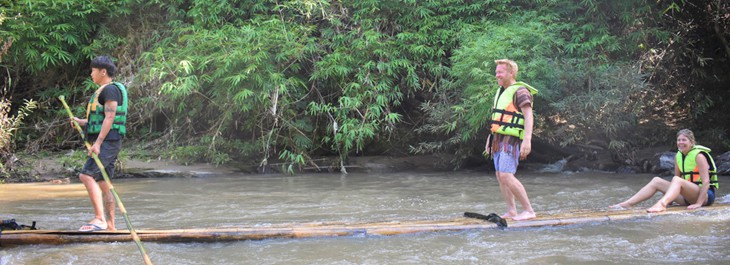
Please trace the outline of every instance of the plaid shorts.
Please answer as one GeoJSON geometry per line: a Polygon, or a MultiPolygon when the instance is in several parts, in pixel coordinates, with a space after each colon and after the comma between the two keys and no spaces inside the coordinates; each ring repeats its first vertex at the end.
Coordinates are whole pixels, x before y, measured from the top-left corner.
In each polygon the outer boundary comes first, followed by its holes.
{"type": "Polygon", "coordinates": [[[509,152],[501,151],[497,152],[493,155],[494,165],[496,171],[514,174],[516,173],[519,162],[519,148],[515,148],[514,152],[509,152]]]}

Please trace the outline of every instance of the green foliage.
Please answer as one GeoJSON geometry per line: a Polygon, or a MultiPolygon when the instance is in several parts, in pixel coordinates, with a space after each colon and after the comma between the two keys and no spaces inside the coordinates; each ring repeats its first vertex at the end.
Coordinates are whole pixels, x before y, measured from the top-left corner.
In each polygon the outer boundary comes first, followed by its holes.
{"type": "Polygon", "coordinates": [[[149,65],[150,83],[161,83],[162,101],[174,110],[173,116],[201,117],[173,119],[176,131],[186,135],[200,130],[209,135],[223,135],[222,138],[255,137],[262,146],[263,165],[267,164],[271,152],[281,146],[278,158],[302,166],[310,153],[318,151],[338,153],[343,160],[353,152],[360,152],[377,137],[390,134],[403,117],[397,110],[405,96],[420,92],[425,87],[432,88],[446,75],[448,60],[444,56],[456,44],[454,38],[458,32],[448,29],[454,20],[476,21],[484,7],[504,8],[505,1],[484,1],[468,6],[453,5],[459,1],[397,4],[393,2],[367,1],[336,3],[325,1],[303,1],[263,2],[275,12],[267,13],[265,8],[254,8],[243,11],[228,10],[229,5],[216,2],[204,4],[194,0],[180,20],[170,22],[176,29],[171,36],[143,56],[145,64],[149,65]],[[217,8],[208,19],[237,12],[248,20],[227,19],[219,26],[220,19],[205,20],[203,24],[190,24],[185,21],[199,21],[197,9],[205,6],[217,8]],[[353,8],[353,16],[342,12],[341,4],[353,8]],[[231,127],[243,128],[232,133],[231,127]],[[415,7],[419,12],[410,12],[415,7]]]}
{"type": "Polygon", "coordinates": [[[105,30],[102,21],[129,14],[129,9],[125,8],[127,1],[102,2],[87,0],[55,0],[53,1],[5,1],[0,7],[0,12],[9,16],[0,26],[0,39],[12,40],[14,44],[9,54],[9,62],[34,74],[44,71],[51,67],[55,67],[63,65],[75,65],[86,59],[91,58],[95,50],[113,48],[117,43],[115,38],[94,40],[95,35],[105,30]]]}
{"type": "Polygon", "coordinates": [[[208,146],[196,145],[187,145],[185,146],[180,146],[168,151],[168,157],[177,161],[185,165],[193,164],[194,163],[209,162],[215,165],[221,165],[230,162],[231,158],[228,154],[211,150],[208,146]]]}
{"type": "Polygon", "coordinates": [[[57,162],[68,172],[72,172],[76,173],[81,171],[84,165],[88,158],[88,153],[86,150],[82,150],[72,150],[64,155],[59,157],[57,162]]]}
{"type": "MultiPolygon", "coordinates": [[[[567,61],[562,64],[561,72],[566,75],[560,77],[560,85],[564,90],[562,94],[567,95],[550,103],[556,114],[550,118],[558,122],[552,123],[554,130],[544,135],[550,138],[559,139],[561,145],[584,143],[591,141],[602,141],[607,142],[606,147],[615,152],[620,154],[628,152],[630,148],[640,143],[655,142],[659,139],[653,139],[654,133],[644,134],[638,128],[649,106],[642,100],[637,100],[648,87],[644,80],[645,76],[639,74],[635,67],[627,65],[606,65],[596,69],[590,68],[579,62],[573,61],[567,61]]],[[[656,127],[652,130],[662,130],[656,127]]]]}
{"type": "MultiPolygon", "coordinates": [[[[192,26],[180,27],[156,49],[143,55],[144,62],[149,65],[149,82],[161,82],[160,92],[168,97],[157,103],[168,104],[173,111],[172,115],[184,118],[176,120],[172,126],[178,127],[178,133],[187,134],[201,130],[211,139],[211,146],[215,146],[217,141],[224,140],[232,134],[262,137],[263,149],[267,152],[283,141],[297,148],[307,148],[312,145],[306,140],[310,125],[299,122],[297,117],[301,115],[303,105],[298,102],[306,93],[305,83],[296,73],[300,71],[303,57],[313,49],[308,42],[309,29],[272,16],[249,21],[238,25],[226,25],[209,29],[192,26]]],[[[219,157],[219,163],[231,159],[226,157],[219,157]]]]}
{"type": "Polygon", "coordinates": [[[185,165],[187,165],[198,162],[202,162],[205,157],[204,155],[202,156],[200,155],[205,153],[207,147],[203,146],[196,146],[189,145],[185,146],[181,146],[169,151],[169,157],[176,160],[185,165]]]}
{"type": "MultiPolygon", "coordinates": [[[[487,122],[490,115],[496,89],[496,80],[494,76],[495,65],[493,61],[497,59],[509,58],[518,62],[519,67],[518,80],[528,82],[540,91],[539,97],[549,97],[553,94],[548,84],[555,79],[552,74],[555,62],[552,58],[558,55],[564,41],[554,32],[559,32],[556,25],[550,25],[556,19],[551,14],[542,15],[537,12],[528,12],[504,22],[496,22],[488,21],[462,30],[462,46],[453,52],[451,74],[455,81],[443,87],[444,97],[439,98],[440,102],[436,103],[426,102],[421,107],[423,111],[430,112],[429,121],[430,125],[422,127],[418,132],[426,134],[446,134],[450,137],[439,141],[422,143],[412,148],[414,152],[446,151],[455,152],[454,162],[457,166],[463,160],[473,155],[474,147],[479,147],[482,152],[487,133],[487,122]]],[[[542,102],[538,101],[535,108],[539,110],[542,102]]],[[[535,115],[540,115],[538,110],[535,115]]]]}
{"type": "MultiPolygon", "coordinates": [[[[692,20],[706,14],[683,1],[644,2],[640,1],[551,0],[529,1],[489,0],[463,1],[353,0],[222,0],[122,1],[102,2],[86,0],[0,1],[0,53],[7,51],[0,64],[12,94],[49,103],[60,94],[68,95],[76,113],[82,113],[89,92],[97,86],[89,81],[85,61],[98,54],[109,54],[118,59],[122,81],[129,84],[132,101],[129,138],[167,143],[168,155],[186,163],[205,162],[220,164],[236,161],[250,161],[261,166],[282,165],[282,171],[295,172],[318,155],[338,155],[342,166],[350,155],[400,151],[406,145],[413,152],[443,152],[454,155],[455,166],[483,151],[486,129],[496,87],[493,60],[505,58],[516,60],[520,67],[518,78],[541,90],[535,99],[536,135],[563,146],[597,140],[618,154],[644,143],[656,143],[662,135],[649,130],[704,118],[717,111],[722,99],[710,96],[721,92],[724,66],[713,73],[706,68],[724,64],[714,55],[694,47],[700,43],[692,20]],[[701,85],[691,86],[693,80],[702,80],[701,85]],[[696,87],[712,93],[693,92],[696,87]],[[680,80],[688,72],[688,81],[680,80]]],[[[73,134],[50,133],[53,144],[60,145],[73,134]]],[[[56,112],[36,114],[39,123],[46,117],[60,118],[56,112]]],[[[712,2],[707,8],[721,13],[723,8],[712,2]]],[[[723,29],[727,22],[708,19],[706,24],[716,23],[723,29]]],[[[41,146],[49,140],[32,141],[41,146]]],[[[709,38],[705,43],[723,43],[709,38]]]]}
{"type": "Polygon", "coordinates": [[[564,145],[568,145],[596,140],[606,143],[605,147],[617,153],[625,153],[638,143],[656,143],[657,139],[637,128],[646,122],[646,112],[650,103],[643,100],[647,86],[644,75],[631,63],[631,55],[639,51],[640,44],[659,35],[657,31],[644,25],[651,16],[651,6],[624,1],[583,1],[579,4],[568,1],[547,1],[541,8],[523,6],[526,10],[512,11],[513,16],[503,20],[489,20],[463,28],[460,47],[453,52],[451,74],[454,81],[441,86],[443,95],[421,105],[422,111],[429,113],[428,124],[416,130],[423,136],[432,135],[437,141],[425,141],[410,148],[414,152],[442,152],[455,153],[453,163],[458,166],[464,160],[484,151],[484,142],[488,133],[487,123],[496,89],[493,60],[505,58],[515,60],[519,66],[517,80],[529,83],[541,92],[535,97],[536,133],[539,137],[564,145]],[[437,135],[449,135],[442,139],[437,135]],[[648,29],[636,30],[637,26],[648,29]]]}
{"type": "Polygon", "coordinates": [[[342,20],[343,26],[322,30],[325,46],[330,50],[316,64],[312,76],[319,99],[310,102],[309,113],[322,116],[329,121],[326,135],[321,138],[343,157],[354,151],[359,152],[378,136],[390,134],[403,120],[403,114],[396,112],[406,97],[416,97],[421,94],[437,92],[442,82],[448,82],[449,62],[447,55],[456,47],[459,33],[457,29],[479,20],[485,14],[492,15],[505,8],[506,1],[478,1],[468,4],[458,1],[431,1],[419,3],[415,1],[358,1],[354,4],[353,21],[342,20]],[[321,88],[336,88],[321,92],[321,88]]]}
{"type": "MultiPolygon", "coordinates": [[[[237,140],[220,141],[207,136],[198,139],[176,143],[171,143],[167,146],[157,150],[165,150],[162,152],[153,152],[153,154],[162,156],[179,162],[186,165],[194,163],[211,163],[217,166],[229,163],[238,160],[244,161],[252,159],[258,154],[256,151],[261,146],[256,143],[250,143],[237,140]]],[[[251,165],[248,163],[245,165],[251,165]]]]}
{"type": "Polygon", "coordinates": [[[0,175],[7,178],[8,170],[13,170],[14,158],[13,154],[14,146],[14,136],[21,127],[25,118],[35,109],[39,107],[36,101],[26,100],[23,106],[19,108],[16,114],[12,116],[10,101],[6,99],[4,93],[0,99],[0,175]]]}

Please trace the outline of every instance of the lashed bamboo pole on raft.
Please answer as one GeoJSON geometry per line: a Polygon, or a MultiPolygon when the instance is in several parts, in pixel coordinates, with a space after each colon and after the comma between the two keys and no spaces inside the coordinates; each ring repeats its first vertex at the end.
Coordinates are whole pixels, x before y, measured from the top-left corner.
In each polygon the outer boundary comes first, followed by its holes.
{"type": "Polygon", "coordinates": [[[66,103],[63,95],[58,97],[62,103],[69,116],[75,127],[80,134],[85,145],[92,157],[95,161],[101,172],[105,181],[109,187],[125,220],[133,239],[143,257],[145,264],[151,265],[152,263],[144,247],[131,222],[127,213],[126,209],[123,204],[119,196],[111,182],[107,174],[103,165],[99,159],[96,153],[92,152],[90,143],[87,140],[80,125],[73,119],[74,117],[67,103],[66,103]]]}
{"type": "MultiPolygon", "coordinates": [[[[479,219],[459,217],[445,220],[432,219],[379,221],[360,223],[338,222],[291,223],[229,227],[158,230],[141,230],[137,231],[142,239],[147,242],[167,243],[218,242],[283,238],[289,239],[323,237],[358,236],[384,236],[434,232],[460,231],[476,229],[491,229],[502,231],[497,224],[479,219]]],[[[506,229],[518,229],[562,226],[586,223],[595,223],[620,221],[661,216],[692,214],[705,214],[711,212],[719,212],[723,214],[730,209],[730,203],[717,203],[710,206],[704,206],[695,210],[687,210],[685,206],[668,207],[666,211],[657,213],[648,213],[643,209],[616,210],[602,209],[569,210],[552,213],[539,213],[537,218],[524,221],[508,221],[509,225],[506,229]]],[[[90,233],[56,230],[5,230],[0,235],[0,247],[36,244],[50,244],[54,245],[79,243],[132,241],[129,233],[118,231],[105,231],[90,233]]]]}

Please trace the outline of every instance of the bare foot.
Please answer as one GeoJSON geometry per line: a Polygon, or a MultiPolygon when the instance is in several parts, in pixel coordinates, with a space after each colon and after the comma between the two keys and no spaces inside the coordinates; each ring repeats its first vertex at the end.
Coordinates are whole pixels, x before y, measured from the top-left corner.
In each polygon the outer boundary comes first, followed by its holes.
{"type": "Polygon", "coordinates": [[[531,219],[536,218],[536,214],[533,212],[523,211],[523,212],[513,217],[512,219],[516,221],[528,220],[531,219]]]}
{"type": "Polygon", "coordinates": [[[627,204],[624,202],[621,203],[609,206],[607,207],[610,209],[619,210],[630,209],[631,207],[631,205],[627,204]]]}
{"type": "Polygon", "coordinates": [[[650,213],[655,213],[662,212],[666,210],[666,205],[662,204],[662,202],[660,201],[655,204],[655,205],[650,208],[649,207],[646,211],[650,213]]]}
{"type": "Polygon", "coordinates": [[[514,211],[509,211],[499,216],[502,218],[505,219],[511,219],[517,215],[518,214],[514,211]]]}

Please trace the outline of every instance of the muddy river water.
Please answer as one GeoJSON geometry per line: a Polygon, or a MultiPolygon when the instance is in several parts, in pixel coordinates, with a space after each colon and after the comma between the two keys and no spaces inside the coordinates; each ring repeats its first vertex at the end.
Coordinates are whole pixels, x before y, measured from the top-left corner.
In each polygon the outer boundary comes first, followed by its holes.
{"type": "MultiPolygon", "coordinates": [[[[154,264],[730,264],[730,210],[721,210],[611,222],[580,224],[558,227],[426,233],[391,236],[363,236],[206,243],[144,243],[154,264]]],[[[126,179],[113,181],[136,229],[196,228],[324,221],[359,222],[393,220],[449,219],[461,216],[462,212],[502,213],[505,208],[493,173],[463,171],[459,172],[405,173],[374,173],[275,175],[233,175],[184,178],[126,179]]],[[[652,175],[619,174],[596,172],[564,173],[542,173],[534,171],[518,173],[538,214],[583,209],[600,209],[630,196],[651,179],[652,175]]],[[[92,209],[83,186],[76,184],[0,184],[0,219],[16,218],[21,224],[36,221],[41,229],[77,229],[92,217],[92,209]]],[[[0,264],[143,264],[136,246],[130,242],[110,243],[0,247],[0,264]]],[[[730,203],[730,197],[721,188],[716,202],[730,203]]],[[[125,229],[123,217],[117,213],[118,228],[125,229]]],[[[721,176],[721,186],[730,184],[730,178],[721,176]]],[[[650,207],[647,202],[637,207],[650,207]]]]}

